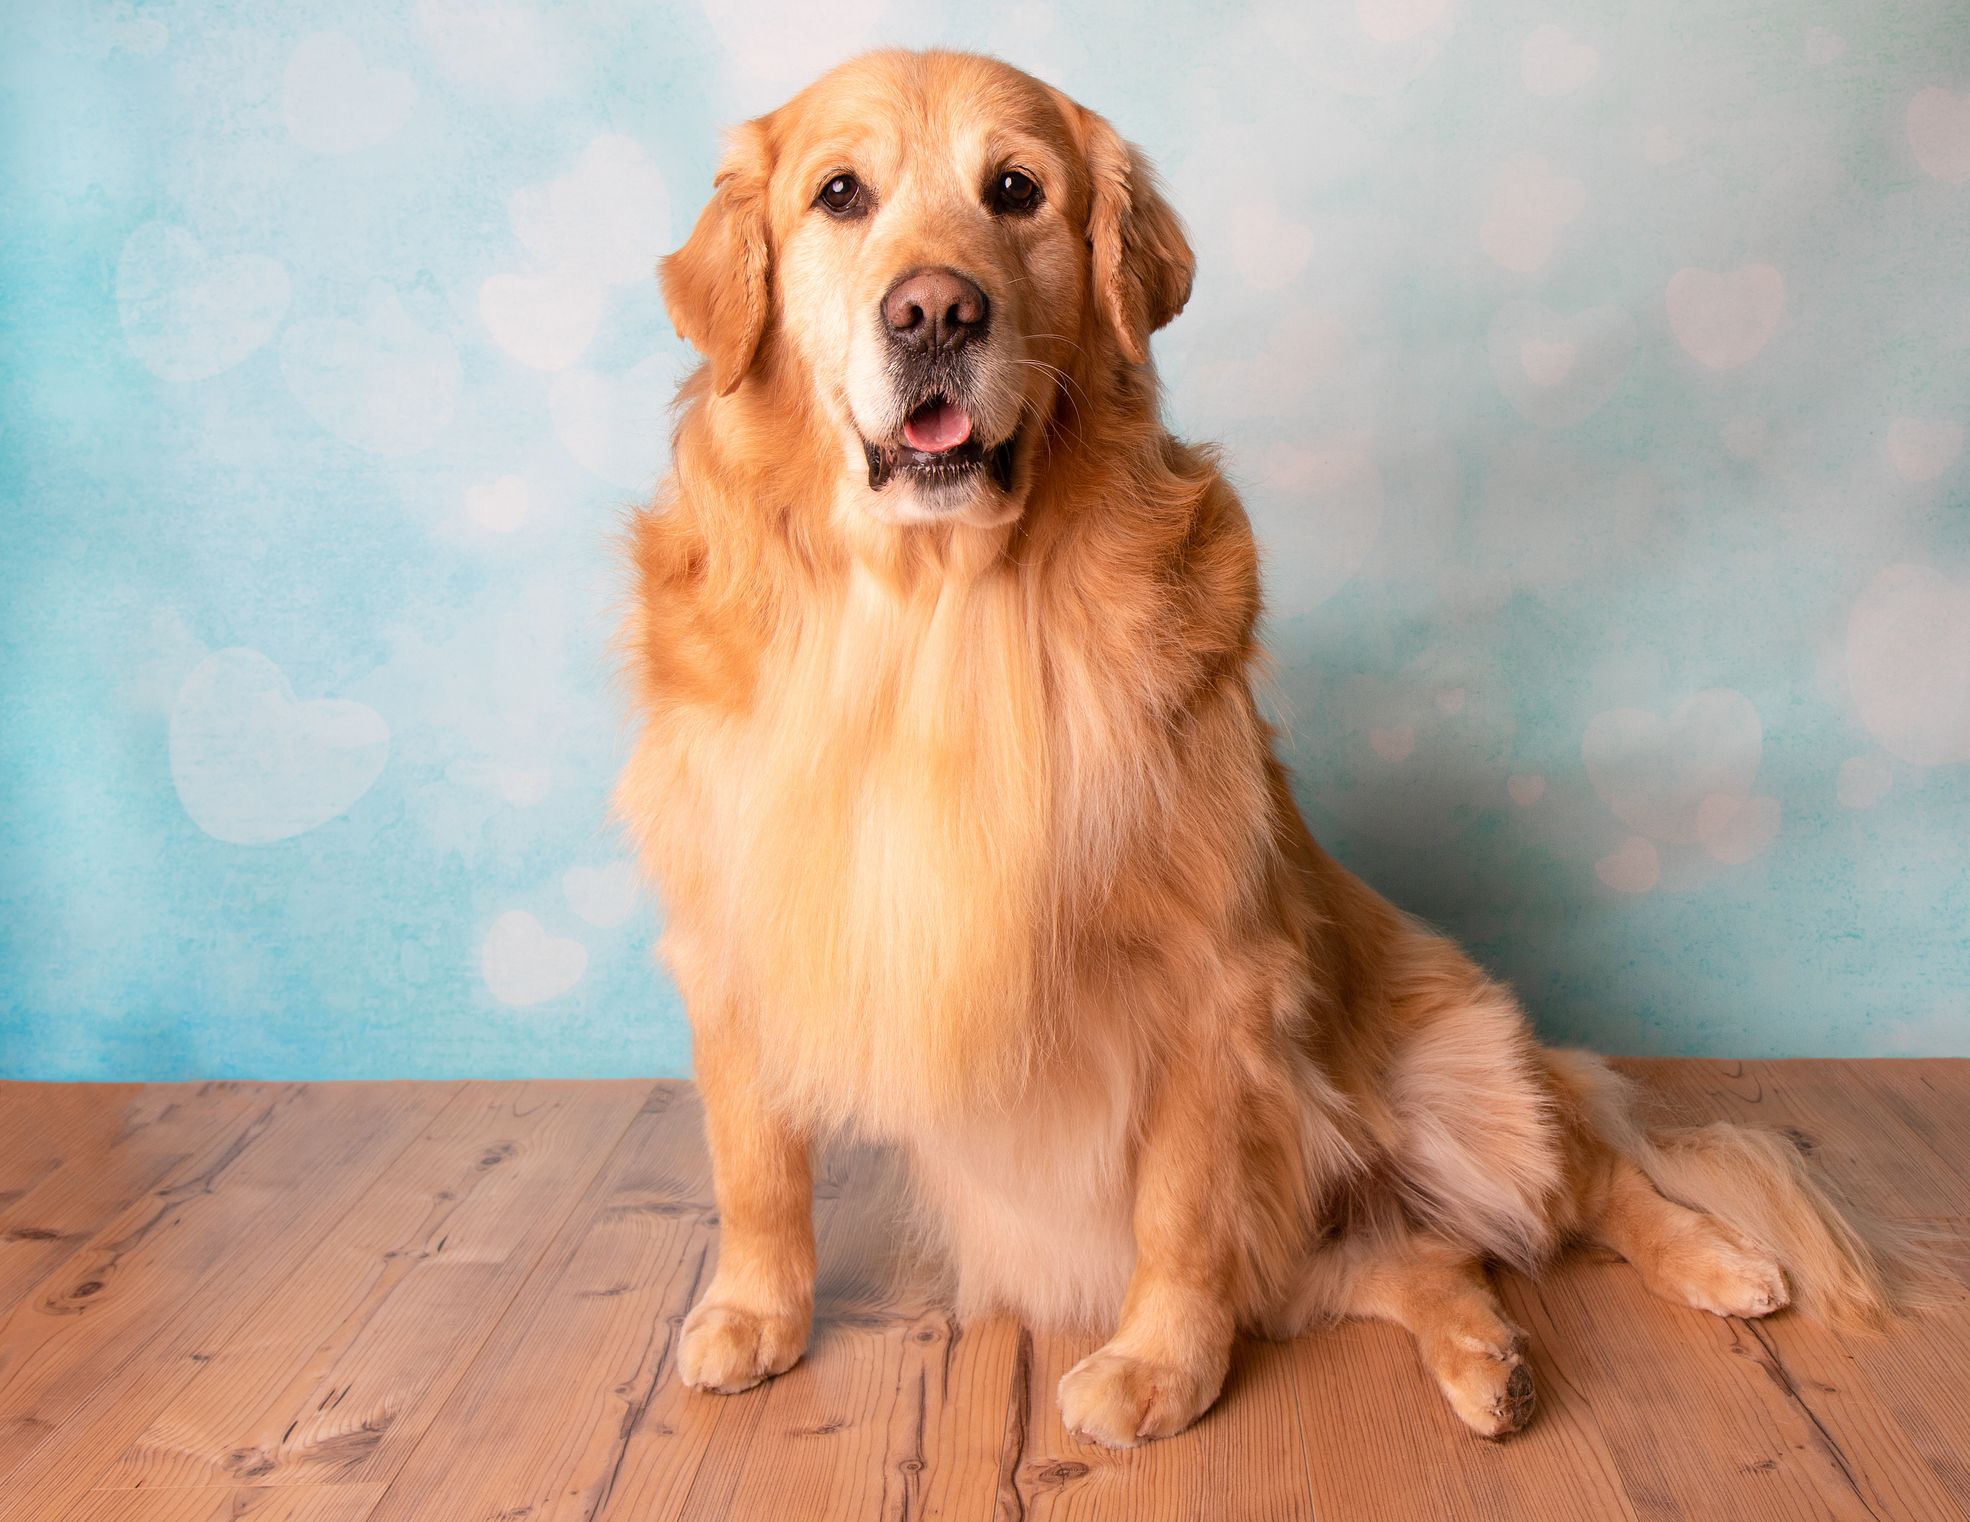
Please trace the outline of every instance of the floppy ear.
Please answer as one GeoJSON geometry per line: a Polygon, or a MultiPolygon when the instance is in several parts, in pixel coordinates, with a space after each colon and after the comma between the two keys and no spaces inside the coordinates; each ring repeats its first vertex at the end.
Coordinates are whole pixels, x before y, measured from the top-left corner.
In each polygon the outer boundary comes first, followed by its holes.
{"type": "Polygon", "coordinates": [[[752,120],[736,132],[714,182],[714,193],[682,248],[662,259],[660,277],[667,310],[678,333],[710,360],[715,391],[722,396],[735,389],[750,368],[764,330],[769,304],[769,258],[765,196],[768,173],[767,136],[762,122],[752,120]]]}
{"type": "Polygon", "coordinates": [[[1185,306],[1192,288],[1195,260],[1180,220],[1163,195],[1150,166],[1139,150],[1124,142],[1105,118],[1082,110],[1092,191],[1087,236],[1092,251],[1095,291],[1107,310],[1125,355],[1137,364],[1148,360],[1150,335],[1171,321],[1185,306]]]}

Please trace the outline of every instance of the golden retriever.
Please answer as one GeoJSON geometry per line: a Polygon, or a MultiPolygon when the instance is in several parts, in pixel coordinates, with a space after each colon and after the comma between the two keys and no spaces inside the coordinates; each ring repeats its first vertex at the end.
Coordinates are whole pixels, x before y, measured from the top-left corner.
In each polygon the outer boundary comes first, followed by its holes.
{"type": "Polygon", "coordinates": [[[1536,1269],[1570,1238],[1611,1247],[1662,1296],[1721,1315],[1761,1316],[1794,1301],[1831,1318],[1869,1320],[1888,1303],[1880,1259],[1775,1137],[1739,1129],[1645,1130],[1627,1084],[1593,1055],[1542,1049],[1509,991],[1337,865],[1308,836],[1254,698],[1260,587],[1251,525],[1209,451],[1178,442],[1161,423],[1149,338],[1186,304],[1194,257],[1146,162],[1104,119],[1015,68],[968,54],[881,52],[848,63],[733,136],[708,207],[660,273],[672,321],[707,360],[682,389],[671,476],[633,526],[635,604],[625,633],[641,728],[617,801],[669,909],[662,948],[690,1006],[723,1235],[715,1274],[684,1326],[676,1358],[689,1386],[732,1393],[789,1368],[806,1347],[813,1301],[810,1148],[842,1128],[899,1148],[949,1266],[957,1308],[1109,1334],[1058,1388],[1067,1427],[1111,1446],[1179,1432],[1217,1397],[1236,1334],[1293,1335],[1334,1316],[1402,1323],[1460,1418],[1486,1437],[1517,1429],[1534,1405],[1522,1340],[1488,1287],[1487,1263],[1536,1269]]]}

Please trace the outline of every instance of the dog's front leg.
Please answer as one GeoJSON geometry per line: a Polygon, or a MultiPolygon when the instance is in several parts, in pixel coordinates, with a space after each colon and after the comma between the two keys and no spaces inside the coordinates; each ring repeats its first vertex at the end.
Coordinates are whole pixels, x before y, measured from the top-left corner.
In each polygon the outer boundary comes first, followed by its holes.
{"type": "Polygon", "coordinates": [[[815,1264],[809,1139],[768,1105],[746,1039],[727,1034],[710,1040],[701,1033],[696,1048],[697,1081],[704,1102],[720,1225],[719,1252],[715,1276],[684,1324],[678,1356],[679,1374],[688,1386],[724,1394],[744,1390],[791,1367],[805,1349],[811,1326],[815,1264]]]}
{"type": "Polygon", "coordinates": [[[1138,1255],[1117,1330],[1111,1340],[1072,1369],[1059,1383],[1059,1400],[1067,1429],[1108,1446],[1123,1447],[1179,1432],[1215,1401],[1227,1369],[1235,1328],[1231,1299],[1236,1185],[1223,1172],[1237,1157],[1233,1107],[1213,1096],[1206,1073],[1187,1064],[1166,1076],[1152,1108],[1137,1164],[1134,1228],[1138,1255]]]}

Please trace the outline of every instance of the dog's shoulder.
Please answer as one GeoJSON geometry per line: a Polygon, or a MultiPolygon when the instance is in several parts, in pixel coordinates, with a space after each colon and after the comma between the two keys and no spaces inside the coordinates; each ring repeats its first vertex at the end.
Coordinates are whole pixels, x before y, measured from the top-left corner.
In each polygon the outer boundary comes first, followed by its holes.
{"type": "Polygon", "coordinates": [[[1055,566],[1059,627],[1084,624],[1094,659],[1112,670],[1138,672],[1146,699],[1159,707],[1177,706],[1202,683],[1240,674],[1261,656],[1257,633],[1261,590],[1257,547],[1247,513],[1211,449],[1188,445],[1166,435],[1154,447],[1084,488],[1062,544],[1045,548],[1055,566]],[[1070,616],[1066,605],[1100,610],[1097,618],[1082,620],[1070,616]]]}
{"type": "MultiPolygon", "coordinates": [[[[745,516],[719,512],[719,503],[689,484],[686,473],[674,469],[651,501],[632,511],[626,536],[633,581],[622,642],[647,710],[679,703],[724,705],[748,691],[762,646],[760,580],[765,568],[745,516]]],[[[680,446],[687,429],[679,429],[680,446]]]]}

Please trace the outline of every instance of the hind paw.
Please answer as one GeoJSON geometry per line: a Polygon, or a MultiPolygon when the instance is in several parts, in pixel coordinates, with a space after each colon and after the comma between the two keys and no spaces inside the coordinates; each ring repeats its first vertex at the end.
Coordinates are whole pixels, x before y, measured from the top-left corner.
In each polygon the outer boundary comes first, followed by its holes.
{"type": "Polygon", "coordinates": [[[1651,1277],[1651,1287],[1659,1295],[1720,1316],[1754,1318],[1774,1313],[1789,1304],[1790,1294],[1785,1275],[1777,1259],[1714,1216],[1701,1216],[1684,1239],[1664,1249],[1651,1277]]]}

